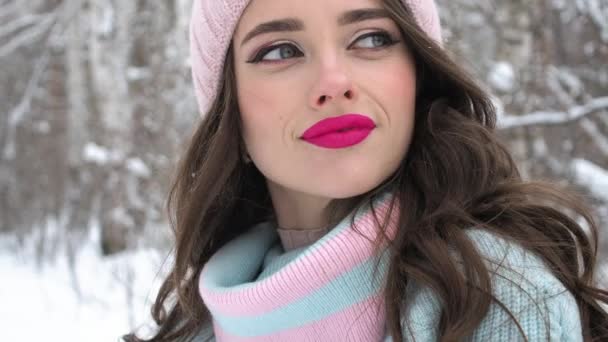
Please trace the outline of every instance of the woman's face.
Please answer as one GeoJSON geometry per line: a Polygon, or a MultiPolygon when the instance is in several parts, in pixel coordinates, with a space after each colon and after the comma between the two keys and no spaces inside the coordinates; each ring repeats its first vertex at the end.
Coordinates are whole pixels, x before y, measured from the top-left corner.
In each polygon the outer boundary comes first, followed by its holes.
{"type": "Polygon", "coordinates": [[[242,120],[245,145],[252,160],[267,180],[271,194],[302,194],[330,199],[352,197],[373,189],[394,172],[407,152],[411,140],[414,121],[415,93],[415,69],[412,57],[404,44],[398,27],[387,15],[378,0],[252,0],[239,21],[233,40],[238,101],[242,120]],[[274,21],[282,22],[261,26],[274,29],[251,37],[257,26],[274,21]],[[321,124],[309,131],[312,126],[327,118],[335,118],[330,126],[321,124]]]}

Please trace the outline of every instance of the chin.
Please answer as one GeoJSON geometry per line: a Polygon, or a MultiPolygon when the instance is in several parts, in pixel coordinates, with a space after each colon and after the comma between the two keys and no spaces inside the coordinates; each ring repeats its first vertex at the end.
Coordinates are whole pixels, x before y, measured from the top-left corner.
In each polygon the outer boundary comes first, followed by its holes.
{"type": "Polygon", "coordinates": [[[355,180],[348,182],[344,182],[344,180],[339,180],[319,189],[319,195],[327,198],[336,199],[344,199],[354,197],[365,193],[370,191],[379,185],[382,181],[381,179],[377,180],[368,180],[355,180]]]}

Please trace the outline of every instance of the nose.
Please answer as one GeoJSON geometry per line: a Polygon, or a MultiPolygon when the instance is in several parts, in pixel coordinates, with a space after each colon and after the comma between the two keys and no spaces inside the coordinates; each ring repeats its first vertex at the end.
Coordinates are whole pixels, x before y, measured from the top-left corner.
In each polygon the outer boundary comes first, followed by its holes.
{"type": "MultiPolygon", "coordinates": [[[[319,71],[317,80],[312,90],[310,101],[311,106],[316,109],[322,109],[334,102],[352,102],[357,95],[351,78],[347,71],[338,63],[331,63],[331,65],[324,65],[319,71]]],[[[342,103],[343,107],[347,103],[342,103]]]]}

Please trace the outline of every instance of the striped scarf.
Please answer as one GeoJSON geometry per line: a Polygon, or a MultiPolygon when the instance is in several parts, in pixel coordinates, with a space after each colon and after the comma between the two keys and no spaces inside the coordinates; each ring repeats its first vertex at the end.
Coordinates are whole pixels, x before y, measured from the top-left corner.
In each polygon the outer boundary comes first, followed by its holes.
{"type": "MultiPolygon", "coordinates": [[[[379,251],[374,249],[374,242],[378,232],[378,226],[370,207],[366,206],[355,214],[355,230],[351,226],[350,215],[312,245],[284,252],[274,226],[267,222],[256,225],[218,250],[204,266],[199,279],[200,296],[212,314],[214,335],[218,341],[380,341],[386,336],[383,290],[389,254],[384,240],[379,251]]],[[[385,193],[374,200],[373,205],[377,216],[382,222],[390,201],[391,193],[385,193]]],[[[390,238],[394,237],[394,216],[387,230],[390,238]]]]}

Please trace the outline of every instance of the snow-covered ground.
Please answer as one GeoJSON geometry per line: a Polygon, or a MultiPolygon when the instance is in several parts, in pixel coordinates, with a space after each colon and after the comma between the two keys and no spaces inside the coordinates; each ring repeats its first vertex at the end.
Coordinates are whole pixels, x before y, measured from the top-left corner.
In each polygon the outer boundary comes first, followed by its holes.
{"type": "Polygon", "coordinates": [[[0,236],[0,321],[2,325],[0,332],[0,341],[119,341],[120,336],[135,328],[151,322],[149,311],[151,301],[159,286],[160,278],[157,273],[165,258],[158,251],[144,249],[109,257],[102,257],[96,243],[98,239],[93,234],[76,252],[72,268],[61,243],[56,257],[37,261],[34,239],[19,245],[14,236],[0,236]]]}

